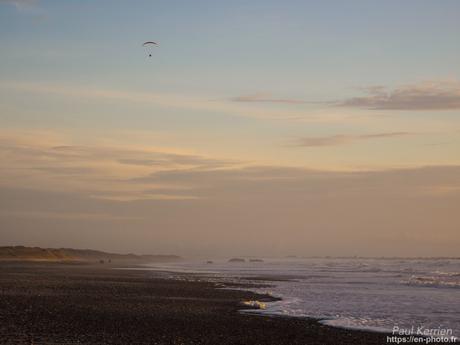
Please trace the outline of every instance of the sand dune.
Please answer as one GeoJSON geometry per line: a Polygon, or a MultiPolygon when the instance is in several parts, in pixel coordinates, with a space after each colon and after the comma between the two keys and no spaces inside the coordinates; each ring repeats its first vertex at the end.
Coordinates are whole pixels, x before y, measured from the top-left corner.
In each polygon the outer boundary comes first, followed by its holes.
{"type": "Polygon", "coordinates": [[[101,261],[105,262],[114,261],[159,262],[163,262],[180,260],[180,257],[175,255],[146,255],[124,254],[109,253],[95,250],[83,249],[61,248],[44,248],[36,247],[14,246],[7,246],[5,247],[0,247],[0,260],[54,261],[101,261]]]}

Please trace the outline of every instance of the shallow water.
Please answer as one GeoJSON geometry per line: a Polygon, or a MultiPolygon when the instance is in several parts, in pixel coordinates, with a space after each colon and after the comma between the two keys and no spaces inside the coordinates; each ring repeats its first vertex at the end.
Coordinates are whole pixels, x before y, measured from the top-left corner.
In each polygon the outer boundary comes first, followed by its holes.
{"type": "Polygon", "coordinates": [[[256,288],[251,290],[258,292],[266,292],[279,297],[283,297],[282,301],[268,303],[266,309],[256,312],[281,315],[302,316],[324,319],[324,323],[340,327],[386,331],[390,331],[396,326],[407,329],[413,327],[452,329],[453,335],[460,336],[460,259],[359,259],[311,258],[307,259],[265,259],[261,262],[229,263],[225,260],[214,260],[214,264],[207,264],[203,261],[183,262],[165,265],[148,265],[152,269],[158,269],[176,272],[191,272],[204,274],[211,280],[229,282],[247,282],[266,283],[258,277],[266,278],[270,288],[256,288]],[[269,281],[270,277],[276,277],[283,281],[269,281]]]}

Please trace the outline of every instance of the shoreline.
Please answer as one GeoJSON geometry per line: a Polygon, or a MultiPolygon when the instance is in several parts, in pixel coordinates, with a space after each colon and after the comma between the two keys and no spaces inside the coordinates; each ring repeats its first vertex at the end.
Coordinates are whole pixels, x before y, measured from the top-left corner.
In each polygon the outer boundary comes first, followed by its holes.
{"type": "MultiPolygon", "coordinates": [[[[234,282],[230,283],[222,282],[217,283],[222,286],[216,286],[216,289],[221,289],[247,291],[264,297],[257,300],[268,304],[275,302],[281,301],[285,298],[282,296],[278,296],[263,294],[253,290],[253,288],[266,287],[270,287],[272,282],[289,281],[290,279],[279,277],[275,275],[261,277],[257,276],[240,278],[242,280],[247,280],[253,282],[234,282]],[[256,283],[253,281],[260,281],[260,283],[256,283]],[[271,300],[266,299],[268,296],[271,300]]],[[[335,319],[327,318],[317,318],[309,316],[300,316],[284,314],[279,314],[275,312],[271,312],[258,308],[247,308],[242,305],[240,310],[238,310],[239,313],[264,317],[279,318],[286,318],[303,319],[309,321],[317,322],[325,326],[335,328],[346,330],[368,332],[391,336],[393,335],[390,329],[364,328],[350,326],[334,325],[328,324],[327,321],[332,321],[335,319]]],[[[178,270],[169,270],[160,268],[148,267],[137,265],[141,267],[124,267],[116,268],[114,269],[130,270],[130,269],[150,272],[167,273],[172,275],[199,276],[205,281],[212,283],[216,283],[208,280],[207,273],[199,272],[193,272],[178,270]]],[[[171,279],[175,278],[167,278],[171,279]]]]}
{"type": "Polygon", "coordinates": [[[101,344],[275,344],[284,345],[299,344],[386,344],[386,335],[367,331],[349,330],[321,324],[318,320],[305,318],[241,312],[252,308],[240,305],[242,300],[257,300],[264,302],[275,301],[275,297],[259,294],[249,291],[227,288],[221,289],[222,285],[203,280],[198,281],[174,280],[152,271],[123,269],[117,270],[111,268],[122,265],[64,265],[44,263],[10,263],[0,262],[0,338],[7,344],[68,344],[75,343],[92,345],[101,344]]]}

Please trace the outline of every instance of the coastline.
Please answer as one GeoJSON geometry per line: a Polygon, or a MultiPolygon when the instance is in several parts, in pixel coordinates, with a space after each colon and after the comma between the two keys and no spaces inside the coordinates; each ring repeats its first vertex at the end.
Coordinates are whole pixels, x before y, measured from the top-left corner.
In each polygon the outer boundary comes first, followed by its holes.
{"type": "Polygon", "coordinates": [[[72,265],[38,262],[0,262],[0,343],[11,344],[130,344],[351,344],[386,344],[386,335],[374,332],[344,329],[321,324],[320,320],[243,312],[251,307],[240,305],[243,300],[273,301],[277,299],[270,296],[257,294],[249,291],[229,288],[222,289],[217,284],[204,280],[173,280],[158,272],[131,269],[113,270],[120,265],[72,265]]]}

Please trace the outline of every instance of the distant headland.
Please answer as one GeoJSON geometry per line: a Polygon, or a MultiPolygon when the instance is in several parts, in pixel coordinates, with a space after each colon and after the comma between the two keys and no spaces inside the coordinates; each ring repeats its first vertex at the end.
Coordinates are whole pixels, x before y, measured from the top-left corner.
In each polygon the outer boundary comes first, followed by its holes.
{"type": "Polygon", "coordinates": [[[68,262],[97,262],[101,263],[122,262],[168,262],[181,260],[181,257],[174,255],[147,255],[125,254],[110,253],[96,250],[84,249],[60,248],[44,248],[36,247],[14,246],[4,246],[0,248],[0,260],[17,261],[45,261],[68,262]]]}

